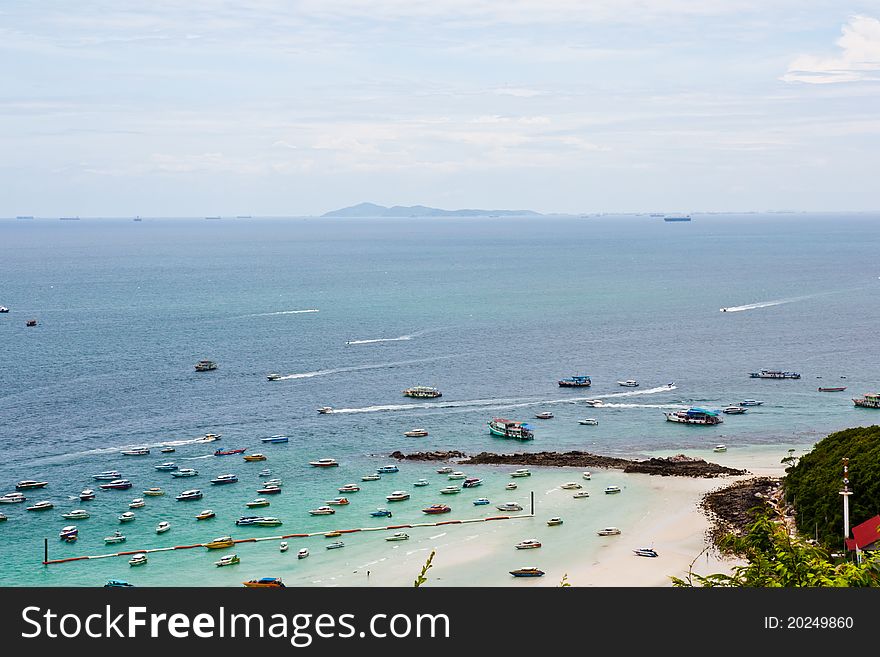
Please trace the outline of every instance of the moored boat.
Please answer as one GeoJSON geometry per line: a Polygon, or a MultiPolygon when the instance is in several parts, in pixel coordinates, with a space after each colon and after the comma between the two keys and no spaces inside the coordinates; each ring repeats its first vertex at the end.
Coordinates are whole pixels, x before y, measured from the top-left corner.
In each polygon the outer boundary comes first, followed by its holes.
{"type": "Polygon", "coordinates": [[[617,535],[621,534],[621,530],[616,527],[607,527],[597,531],[598,536],[606,536],[617,535]]]}
{"type": "Polygon", "coordinates": [[[639,548],[633,550],[633,553],[638,556],[649,557],[655,558],[659,556],[657,552],[652,548],[639,548]]]}
{"type": "Polygon", "coordinates": [[[580,425],[584,425],[595,426],[599,423],[597,419],[593,418],[585,418],[577,421],[580,425]]]}
{"type": "Polygon", "coordinates": [[[72,511],[61,514],[62,518],[69,519],[86,519],[90,517],[90,514],[86,511],[81,509],[77,509],[72,511]]]}
{"type": "Polygon", "coordinates": [[[384,474],[395,473],[399,472],[399,466],[391,464],[393,465],[380,466],[376,471],[377,474],[384,474]]]}
{"type": "Polygon", "coordinates": [[[582,485],[576,482],[567,482],[559,487],[564,490],[572,490],[581,489],[582,485]]]}
{"type": "Polygon", "coordinates": [[[378,474],[369,474],[367,475],[363,475],[360,479],[364,482],[372,481],[376,481],[381,479],[381,476],[378,474]]]}
{"type": "Polygon", "coordinates": [[[508,490],[515,490],[519,487],[518,486],[515,482],[510,482],[505,485],[505,489],[508,490]]]}
{"type": "Polygon", "coordinates": [[[134,587],[134,585],[124,580],[116,579],[110,579],[102,586],[105,588],[130,588],[134,587]]]}
{"type": "Polygon", "coordinates": [[[132,488],[133,485],[132,482],[126,479],[116,479],[106,483],[98,485],[100,489],[107,490],[126,490],[132,488]]]}
{"type": "Polygon", "coordinates": [[[129,504],[129,508],[132,509],[141,508],[145,506],[145,500],[142,498],[134,498],[129,504]]]}
{"type": "Polygon", "coordinates": [[[48,481],[26,480],[22,480],[17,483],[15,487],[17,491],[26,490],[31,490],[44,488],[48,483],[48,481]]]}
{"type": "Polygon", "coordinates": [[[341,506],[349,505],[350,504],[349,500],[345,497],[339,497],[331,499],[324,503],[328,505],[341,506]]]}
{"type": "Polygon", "coordinates": [[[422,512],[429,515],[443,514],[448,513],[452,510],[450,507],[444,504],[435,504],[423,509],[422,508],[422,512]]]}
{"type": "Polygon", "coordinates": [[[170,471],[177,470],[178,466],[173,462],[166,462],[164,463],[158,464],[154,466],[155,469],[161,471],[170,471]]]}
{"type": "Polygon", "coordinates": [[[126,540],[126,536],[122,534],[118,529],[112,535],[104,537],[105,544],[114,544],[123,542],[126,540]]]}
{"type": "Polygon", "coordinates": [[[763,369],[758,372],[750,372],[749,374],[750,378],[771,379],[800,379],[801,375],[796,372],[773,370],[767,370],[763,369]]]}
{"type": "Polygon", "coordinates": [[[214,485],[224,485],[228,484],[237,483],[238,479],[236,475],[227,473],[228,474],[221,474],[210,480],[210,483],[214,485]]]}
{"type": "Polygon", "coordinates": [[[249,462],[265,461],[268,458],[264,454],[260,453],[254,453],[249,455],[245,455],[243,458],[244,461],[249,462]]]}
{"type": "Polygon", "coordinates": [[[509,571],[512,576],[517,577],[540,577],[546,573],[536,567],[523,567],[515,570],[509,571]]]}
{"type": "Polygon", "coordinates": [[[59,538],[63,540],[68,540],[71,538],[75,539],[78,535],[78,528],[73,525],[69,526],[66,526],[61,529],[59,533],[59,538]]]}
{"type": "Polygon", "coordinates": [[[84,489],[79,496],[80,501],[89,501],[94,500],[96,496],[95,492],[91,489],[84,489]]]}
{"type": "Polygon", "coordinates": [[[463,472],[459,471],[455,471],[447,475],[448,480],[457,480],[466,479],[467,475],[463,472]]]}
{"type": "Polygon", "coordinates": [[[261,442],[265,443],[274,444],[278,444],[285,443],[289,442],[289,437],[284,435],[275,435],[267,437],[261,438],[261,442]]]}
{"type": "Polygon", "coordinates": [[[413,429],[403,432],[405,437],[424,437],[429,435],[428,431],[424,429],[419,428],[413,429]]]}
{"type": "Polygon", "coordinates": [[[394,502],[403,501],[410,499],[410,494],[405,491],[395,491],[390,494],[386,496],[386,500],[390,502],[394,502]]]}
{"type": "Polygon", "coordinates": [[[148,557],[146,553],[141,553],[133,556],[128,562],[130,566],[138,566],[145,565],[148,561],[148,557]]]}
{"type": "Polygon", "coordinates": [[[722,409],[722,412],[726,414],[743,414],[747,412],[747,408],[739,405],[734,406],[729,406],[722,409]]]}
{"type": "Polygon", "coordinates": [[[182,492],[176,496],[176,500],[181,501],[197,500],[202,499],[203,495],[199,489],[191,489],[182,492]]]}
{"type": "Polygon", "coordinates": [[[339,464],[335,459],[331,458],[323,458],[315,461],[310,461],[309,464],[313,467],[318,467],[322,468],[331,467],[337,467],[339,464]]]}
{"type": "Polygon", "coordinates": [[[343,541],[337,541],[326,545],[325,548],[329,550],[343,548],[345,545],[343,541]]]}
{"type": "Polygon", "coordinates": [[[586,480],[591,480],[591,472],[587,471],[586,471],[582,473],[582,478],[586,480]]]}
{"type": "Polygon", "coordinates": [[[159,487],[152,487],[144,490],[142,493],[147,496],[163,496],[165,493],[163,489],[159,487]]]}
{"type": "Polygon", "coordinates": [[[172,477],[178,478],[182,478],[196,476],[199,474],[197,470],[190,468],[182,468],[172,473],[172,477]]]}
{"type": "Polygon", "coordinates": [[[135,520],[135,515],[132,511],[127,511],[119,515],[117,519],[118,519],[120,523],[125,523],[130,522],[135,520]]]}
{"type": "Polygon", "coordinates": [[[283,523],[279,518],[275,517],[258,517],[253,524],[264,527],[274,527],[282,525],[283,523]]]}
{"type": "Polygon", "coordinates": [[[499,437],[523,440],[530,440],[534,439],[534,434],[530,425],[522,422],[501,418],[494,418],[488,422],[489,429],[491,434],[499,437]]]}
{"type": "Polygon", "coordinates": [[[615,485],[609,485],[604,488],[604,493],[607,494],[616,494],[621,492],[621,488],[619,486],[615,485]]]}
{"type": "Polygon", "coordinates": [[[214,564],[219,567],[234,565],[240,563],[240,559],[237,554],[232,554],[230,555],[226,555],[222,557],[214,564]]]}
{"type": "Polygon", "coordinates": [[[19,492],[12,492],[0,496],[0,503],[7,504],[12,504],[25,502],[27,498],[23,494],[19,492]]]}
{"type": "Polygon", "coordinates": [[[456,494],[460,493],[460,487],[453,485],[442,488],[439,490],[440,494],[448,495],[451,494],[456,494]]]}
{"type": "Polygon", "coordinates": [[[740,406],[745,407],[753,407],[762,405],[764,402],[759,400],[747,399],[749,400],[744,400],[739,403],[740,406]]]}
{"type": "Polygon", "coordinates": [[[515,478],[528,477],[532,474],[528,468],[520,468],[511,473],[510,472],[510,477],[515,478]]]}
{"type": "Polygon", "coordinates": [[[589,497],[589,492],[585,491],[579,491],[573,495],[574,500],[575,499],[580,499],[589,497]]]}
{"type": "Polygon", "coordinates": [[[214,452],[214,456],[224,456],[231,455],[240,454],[245,452],[247,448],[225,449],[219,448],[214,452]]]}
{"type": "Polygon", "coordinates": [[[289,547],[289,545],[286,541],[282,541],[279,545],[279,551],[283,553],[288,551],[289,547]]]}
{"type": "Polygon", "coordinates": [[[402,541],[410,539],[409,535],[404,532],[397,532],[392,535],[385,538],[385,540],[390,542],[393,541],[402,541]]]}
{"type": "Polygon", "coordinates": [[[853,398],[853,402],[855,406],[865,408],[880,408],[880,393],[865,393],[861,398],[853,398]]]}
{"type": "Polygon", "coordinates": [[[307,548],[301,548],[297,553],[297,559],[301,559],[305,558],[309,556],[309,552],[307,548]]]}
{"type": "Polygon", "coordinates": [[[269,506],[270,502],[264,498],[257,498],[253,500],[246,503],[245,506],[248,508],[255,508],[269,506]]]}
{"type": "Polygon", "coordinates": [[[668,412],[664,413],[667,421],[692,425],[716,425],[722,423],[723,419],[719,416],[719,412],[700,408],[689,408],[691,409],[668,412]]]}
{"type": "Polygon", "coordinates": [[[720,453],[728,451],[726,445],[722,444],[718,444],[713,448],[713,452],[720,453]]]}
{"type": "Polygon", "coordinates": [[[235,544],[233,539],[229,536],[223,536],[214,539],[203,546],[209,549],[222,549],[226,548],[231,547],[235,544]]]}
{"type": "Polygon", "coordinates": [[[541,542],[537,539],[526,539],[515,544],[515,549],[534,549],[539,548],[542,546],[541,542]]]}
{"type": "Polygon", "coordinates": [[[413,486],[416,487],[422,487],[429,486],[430,484],[427,480],[422,478],[414,482],[413,481],[413,486]]]}
{"type": "Polygon", "coordinates": [[[262,578],[254,579],[243,582],[243,586],[251,588],[286,588],[281,578],[275,577],[264,577],[262,578]]]}
{"type": "Polygon", "coordinates": [[[170,530],[171,526],[168,521],[160,521],[157,526],[155,530],[157,534],[165,533],[170,530]]]}
{"type": "Polygon", "coordinates": [[[403,391],[403,395],[412,398],[438,398],[442,396],[442,394],[438,389],[427,386],[413,386],[415,387],[408,388],[403,391]]]}
{"type": "Polygon", "coordinates": [[[210,509],[206,509],[200,513],[195,516],[195,520],[204,520],[216,517],[216,515],[214,511],[210,509]]]}
{"type": "Polygon", "coordinates": [[[489,505],[491,501],[487,498],[478,498],[473,501],[474,506],[478,506],[489,505]]]}
{"type": "Polygon", "coordinates": [[[841,392],[846,390],[847,386],[841,386],[839,387],[820,387],[816,390],[819,392],[841,392]]]}
{"type": "Polygon", "coordinates": [[[591,386],[591,380],[590,376],[584,375],[578,375],[565,378],[559,380],[557,384],[561,387],[587,387],[591,386]]]}
{"type": "Polygon", "coordinates": [[[283,491],[280,485],[271,483],[266,483],[265,485],[257,490],[257,494],[279,494],[283,491]]]}
{"type": "Polygon", "coordinates": [[[496,509],[503,511],[522,511],[523,507],[520,504],[512,502],[509,502],[498,505],[496,505],[496,509]]]}
{"type": "Polygon", "coordinates": [[[370,516],[375,517],[392,517],[392,512],[387,509],[383,508],[378,508],[378,509],[370,513],[370,516]]]}
{"type": "Polygon", "coordinates": [[[548,526],[555,526],[563,524],[563,520],[559,517],[553,517],[548,520],[547,523],[548,526]]]}
{"type": "Polygon", "coordinates": [[[479,486],[483,484],[483,480],[479,478],[474,477],[470,477],[465,479],[461,486],[464,488],[471,488],[479,486]]]}
{"type": "Polygon", "coordinates": [[[328,506],[321,506],[317,508],[310,510],[308,514],[315,515],[330,515],[335,513],[335,511],[332,507],[328,506]]]}
{"type": "Polygon", "coordinates": [[[436,468],[436,473],[439,474],[448,474],[453,472],[453,468],[449,466],[443,466],[437,469],[436,468]]]}

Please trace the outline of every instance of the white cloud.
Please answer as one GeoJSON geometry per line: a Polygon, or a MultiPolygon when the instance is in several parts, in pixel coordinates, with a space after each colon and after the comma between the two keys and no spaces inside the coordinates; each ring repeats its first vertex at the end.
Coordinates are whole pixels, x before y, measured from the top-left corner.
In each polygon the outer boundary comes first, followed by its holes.
{"type": "Polygon", "coordinates": [[[853,16],[842,29],[842,35],[835,43],[841,49],[837,55],[819,56],[807,54],[800,55],[791,62],[785,75],[780,78],[784,81],[818,84],[880,80],[880,23],[880,19],[864,16],[853,16]]]}

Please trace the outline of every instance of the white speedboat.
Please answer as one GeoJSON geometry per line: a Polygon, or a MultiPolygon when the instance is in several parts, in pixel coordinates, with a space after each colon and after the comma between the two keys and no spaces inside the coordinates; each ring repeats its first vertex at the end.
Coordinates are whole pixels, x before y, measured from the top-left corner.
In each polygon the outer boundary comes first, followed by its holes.
{"type": "Polygon", "coordinates": [[[129,508],[132,509],[141,508],[145,506],[145,500],[142,498],[134,498],[129,504],[129,508]]]}
{"type": "Polygon", "coordinates": [[[158,464],[154,466],[155,469],[161,471],[170,471],[177,470],[178,466],[173,462],[166,462],[164,463],[158,464]]]}
{"type": "Polygon", "coordinates": [[[335,511],[332,507],[328,506],[322,506],[311,510],[308,512],[312,515],[330,515],[335,513],[335,511]]]}
{"type": "Polygon", "coordinates": [[[350,504],[349,500],[345,497],[339,497],[329,500],[325,501],[325,505],[341,506],[345,506],[350,504]]]}
{"type": "Polygon", "coordinates": [[[396,465],[387,465],[385,466],[381,466],[376,470],[377,474],[386,474],[395,473],[399,472],[399,467],[396,465]]]}
{"type": "Polygon", "coordinates": [[[637,387],[639,386],[639,382],[635,380],[629,379],[631,380],[619,381],[617,382],[620,386],[625,387],[637,387]]]}
{"type": "Polygon", "coordinates": [[[514,547],[521,550],[524,549],[532,549],[539,548],[542,546],[541,542],[536,539],[527,539],[517,543],[514,547]]]}
{"type": "Polygon", "coordinates": [[[101,481],[110,481],[121,478],[119,471],[113,470],[105,471],[91,476],[93,479],[101,481]]]}
{"type": "Polygon", "coordinates": [[[25,508],[29,511],[40,511],[49,510],[54,508],[54,504],[49,501],[40,501],[31,506],[25,508]]]}
{"type": "Polygon", "coordinates": [[[325,546],[328,550],[343,548],[345,546],[344,542],[340,541],[336,541],[325,546]]]}
{"type": "Polygon", "coordinates": [[[12,504],[25,502],[27,498],[22,493],[18,492],[12,492],[0,496],[0,503],[5,504],[12,504]]]}
{"type": "Polygon", "coordinates": [[[199,474],[197,470],[190,468],[183,468],[172,472],[172,476],[176,478],[181,478],[197,476],[199,474]]]}
{"type": "Polygon", "coordinates": [[[107,483],[101,484],[100,483],[99,488],[103,490],[126,490],[132,487],[133,484],[127,479],[115,479],[107,483]]]}
{"type": "Polygon", "coordinates": [[[80,501],[89,501],[94,500],[96,496],[95,492],[91,489],[84,489],[79,496],[80,501]]]}
{"type": "Polygon", "coordinates": [[[148,561],[148,557],[145,553],[141,553],[133,556],[129,561],[130,566],[138,566],[145,565],[148,561]]]}
{"type": "Polygon", "coordinates": [[[165,494],[164,490],[159,487],[152,487],[142,491],[143,495],[148,496],[162,496],[165,494]]]}
{"type": "Polygon", "coordinates": [[[378,474],[369,474],[361,477],[362,482],[372,481],[376,481],[381,479],[381,476],[378,474]]]}
{"type": "Polygon", "coordinates": [[[577,499],[586,498],[590,496],[589,492],[585,491],[579,491],[573,495],[573,498],[577,499]]]}
{"type": "Polygon", "coordinates": [[[429,435],[428,431],[422,428],[419,428],[406,431],[402,434],[406,437],[425,437],[429,435]]]}
{"type": "Polygon", "coordinates": [[[301,559],[305,558],[309,556],[309,552],[307,548],[301,548],[297,553],[297,559],[301,559]]]}
{"type": "Polygon", "coordinates": [[[269,506],[270,504],[269,500],[262,498],[257,498],[253,500],[246,503],[245,506],[248,508],[255,508],[269,506]]]}
{"type": "Polygon", "coordinates": [[[490,500],[487,498],[478,498],[473,501],[474,506],[481,506],[490,504],[490,500]]]}
{"type": "Polygon", "coordinates": [[[271,476],[272,472],[272,470],[268,468],[266,468],[262,470],[258,473],[259,478],[260,477],[266,477],[271,476]]]}
{"type": "Polygon", "coordinates": [[[78,535],[78,528],[74,525],[66,526],[61,529],[59,533],[59,538],[63,540],[69,540],[72,538],[75,540],[78,535]]]}
{"type": "Polygon", "coordinates": [[[314,461],[310,461],[309,464],[313,467],[325,468],[326,467],[337,467],[339,464],[335,459],[331,458],[324,458],[314,461]]]}
{"type": "Polygon", "coordinates": [[[205,509],[200,513],[195,516],[195,519],[200,520],[204,520],[216,517],[216,515],[214,511],[210,509],[205,509]]]}
{"type": "Polygon", "coordinates": [[[176,496],[176,500],[180,501],[197,500],[202,499],[203,495],[199,489],[190,489],[183,492],[176,496]]]}
{"type": "Polygon", "coordinates": [[[594,426],[598,425],[598,420],[594,418],[585,418],[578,421],[579,425],[589,425],[594,426]]]}
{"type": "Polygon", "coordinates": [[[531,476],[531,471],[527,468],[520,468],[511,473],[510,472],[510,477],[515,478],[527,477],[531,476]]]}
{"type": "Polygon", "coordinates": [[[518,486],[515,482],[510,482],[505,485],[505,489],[508,490],[515,490],[519,487],[518,486]]]}
{"type": "Polygon", "coordinates": [[[548,526],[557,526],[563,524],[563,520],[559,517],[553,517],[548,520],[547,523],[548,526]]]}
{"type": "Polygon", "coordinates": [[[156,528],[156,533],[159,534],[167,532],[171,527],[170,523],[166,521],[161,521],[156,528]]]}
{"type": "Polygon", "coordinates": [[[726,445],[721,444],[717,444],[713,449],[713,451],[717,453],[725,452],[728,450],[727,449],[726,445]]]}
{"type": "Polygon", "coordinates": [[[464,480],[462,487],[465,488],[471,488],[479,486],[483,484],[483,480],[479,478],[475,477],[469,477],[464,480]]]}
{"type": "Polygon", "coordinates": [[[509,503],[504,503],[496,506],[496,509],[503,511],[522,511],[523,507],[518,503],[508,502],[509,503]]]}
{"type": "Polygon", "coordinates": [[[621,530],[616,527],[606,527],[596,532],[600,536],[606,536],[617,535],[621,534],[621,530]]]}
{"type": "Polygon", "coordinates": [[[554,417],[553,413],[548,411],[543,411],[545,412],[540,412],[536,414],[535,413],[535,418],[538,419],[551,419],[554,417]]]}
{"type": "Polygon", "coordinates": [[[118,518],[119,522],[123,523],[130,522],[135,520],[135,515],[132,511],[128,511],[121,514],[118,518]]]}
{"type": "Polygon", "coordinates": [[[338,488],[338,492],[345,493],[356,492],[360,491],[360,487],[357,484],[351,483],[350,484],[346,484],[338,488]]]}
{"type": "Polygon", "coordinates": [[[413,486],[418,487],[422,487],[430,485],[428,481],[427,480],[422,478],[414,482],[413,481],[413,486]]]}
{"type": "Polygon", "coordinates": [[[86,519],[90,517],[90,515],[86,510],[78,509],[62,514],[62,518],[69,519],[86,519]]]}
{"type": "Polygon", "coordinates": [[[403,501],[410,499],[410,494],[405,491],[395,491],[390,494],[386,496],[386,500],[390,502],[403,501]]]}
{"type": "Polygon", "coordinates": [[[576,482],[569,482],[560,486],[561,489],[568,490],[572,490],[581,489],[582,485],[576,482]]]}
{"type": "Polygon", "coordinates": [[[267,380],[272,381],[276,381],[282,378],[282,375],[278,373],[269,373],[267,376],[267,380]]]}
{"type": "Polygon", "coordinates": [[[198,372],[203,372],[215,370],[219,367],[215,362],[210,360],[204,359],[195,364],[194,369],[198,372]]]}
{"type": "Polygon", "coordinates": [[[587,471],[584,471],[582,475],[583,479],[587,480],[591,480],[591,472],[587,471]]]}
{"type": "Polygon", "coordinates": [[[460,493],[460,488],[454,485],[450,485],[440,489],[439,493],[448,495],[449,494],[455,494],[460,493]]]}
{"type": "Polygon", "coordinates": [[[463,472],[459,471],[455,471],[447,475],[449,480],[453,480],[466,479],[467,475],[463,472]]]}
{"type": "Polygon", "coordinates": [[[121,532],[117,530],[111,535],[103,538],[105,544],[114,544],[123,542],[126,540],[126,536],[121,533],[121,532]]]}
{"type": "Polygon", "coordinates": [[[621,492],[621,488],[619,486],[615,485],[610,485],[605,487],[604,492],[606,494],[617,494],[621,492]]]}
{"type": "Polygon", "coordinates": [[[120,454],[127,456],[144,456],[150,454],[150,448],[140,447],[142,448],[135,448],[127,450],[123,450],[120,454]]]}
{"type": "Polygon", "coordinates": [[[289,547],[289,544],[285,541],[284,541],[279,544],[279,551],[283,553],[288,551],[289,547]]]}
{"type": "Polygon", "coordinates": [[[17,491],[26,490],[30,490],[44,488],[48,483],[48,481],[26,480],[22,480],[17,483],[15,487],[17,491]]]}
{"type": "Polygon", "coordinates": [[[401,541],[410,539],[409,535],[403,532],[398,532],[394,534],[385,538],[386,541],[401,541]]]}
{"type": "Polygon", "coordinates": [[[737,406],[729,406],[722,409],[722,412],[726,414],[744,414],[747,412],[747,408],[743,406],[735,405],[737,406]]]}
{"type": "Polygon", "coordinates": [[[448,474],[453,472],[453,468],[448,466],[442,466],[436,470],[437,474],[448,474]]]}

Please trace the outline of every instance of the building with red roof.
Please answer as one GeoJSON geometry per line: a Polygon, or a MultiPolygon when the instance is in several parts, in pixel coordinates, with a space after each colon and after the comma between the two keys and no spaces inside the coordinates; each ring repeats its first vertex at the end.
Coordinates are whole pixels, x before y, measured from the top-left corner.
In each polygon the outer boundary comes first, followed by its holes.
{"type": "Polygon", "coordinates": [[[865,551],[880,550],[880,514],[875,516],[860,524],[853,527],[851,531],[853,538],[846,538],[846,544],[847,550],[851,551],[858,550],[865,551]]]}

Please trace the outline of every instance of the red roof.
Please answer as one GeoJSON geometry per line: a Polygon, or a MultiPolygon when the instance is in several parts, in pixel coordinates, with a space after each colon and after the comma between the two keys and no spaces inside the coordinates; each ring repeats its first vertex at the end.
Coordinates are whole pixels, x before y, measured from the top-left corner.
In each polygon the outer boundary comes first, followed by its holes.
{"type": "Polygon", "coordinates": [[[880,541],[880,514],[875,516],[864,522],[852,528],[853,541],[854,545],[853,548],[849,546],[850,541],[847,539],[847,549],[857,548],[862,549],[880,541]]]}

